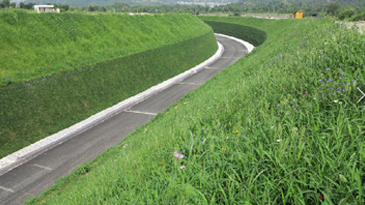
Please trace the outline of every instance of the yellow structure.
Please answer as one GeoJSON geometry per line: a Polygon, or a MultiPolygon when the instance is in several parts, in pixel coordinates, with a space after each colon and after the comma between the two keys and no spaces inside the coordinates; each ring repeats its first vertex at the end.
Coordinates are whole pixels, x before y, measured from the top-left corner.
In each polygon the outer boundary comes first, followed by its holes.
{"type": "Polygon", "coordinates": [[[302,19],[303,17],[303,11],[297,11],[295,12],[294,13],[294,18],[297,19],[302,19]]]}

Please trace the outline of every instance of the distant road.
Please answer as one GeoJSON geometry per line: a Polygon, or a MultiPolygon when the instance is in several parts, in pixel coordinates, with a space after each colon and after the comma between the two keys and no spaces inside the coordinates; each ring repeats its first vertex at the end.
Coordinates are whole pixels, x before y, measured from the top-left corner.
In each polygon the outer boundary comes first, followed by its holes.
{"type": "MultiPolygon", "coordinates": [[[[291,14],[242,14],[239,16],[244,17],[251,17],[267,19],[284,19],[293,18],[293,15],[291,14]]],[[[228,14],[219,13],[215,14],[211,14],[213,13],[209,14],[199,14],[199,16],[228,16],[228,14]]]]}
{"type": "Polygon", "coordinates": [[[180,99],[190,92],[194,90],[218,73],[244,56],[247,52],[246,47],[236,41],[217,36],[217,40],[224,46],[224,52],[220,58],[197,73],[181,82],[166,89],[127,110],[122,112],[63,143],[39,155],[31,160],[12,170],[0,176],[0,205],[5,205],[22,204],[30,196],[37,196],[51,186],[58,178],[66,176],[72,171],[85,162],[89,162],[108,148],[116,145],[133,131],[153,118],[158,113],[162,112],[172,104],[180,99]]]}

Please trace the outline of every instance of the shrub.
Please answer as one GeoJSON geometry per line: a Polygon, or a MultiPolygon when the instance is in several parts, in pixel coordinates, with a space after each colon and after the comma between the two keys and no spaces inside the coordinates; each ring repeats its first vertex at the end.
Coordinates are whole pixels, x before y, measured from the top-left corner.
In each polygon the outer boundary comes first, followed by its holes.
{"type": "Polygon", "coordinates": [[[355,13],[353,8],[349,7],[341,7],[337,9],[335,13],[336,17],[340,20],[344,20],[345,18],[349,18],[355,13]]]}
{"type": "Polygon", "coordinates": [[[365,13],[361,13],[356,15],[350,20],[353,21],[365,21],[365,13]]]}

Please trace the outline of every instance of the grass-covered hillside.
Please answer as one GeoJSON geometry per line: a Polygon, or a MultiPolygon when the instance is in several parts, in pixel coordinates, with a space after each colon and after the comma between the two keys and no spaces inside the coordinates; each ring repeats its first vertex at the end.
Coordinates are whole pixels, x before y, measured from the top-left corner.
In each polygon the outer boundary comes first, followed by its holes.
{"type": "Polygon", "coordinates": [[[192,15],[173,15],[133,16],[117,14],[104,14],[94,15],[67,13],[63,14],[49,13],[42,13],[2,12],[0,16],[0,56],[3,84],[0,89],[0,158],[12,153],[50,135],[81,121],[94,114],[101,111],[189,69],[204,61],[214,54],[218,48],[215,37],[211,28],[192,15]]]}
{"type": "Polygon", "coordinates": [[[172,106],[165,112],[159,115],[151,122],[137,130],[119,144],[98,157],[93,162],[84,165],[68,177],[61,180],[39,197],[28,201],[28,204],[364,204],[365,166],[365,145],[364,141],[365,121],[364,99],[357,103],[361,96],[357,88],[365,90],[364,79],[364,55],[365,37],[356,31],[347,30],[326,19],[280,20],[271,20],[251,18],[228,18],[210,17],[202,20],[225,22],[255,27],[267,33],[266,41],[254,51],[172,106]]]}
{"type": "Polygon", "coordinates": [[[190,15],[181,16],[173,15],[134,16],[115,14],[108,14],[88,15],[77,13],[63,13],[59,14],[51,13],[27,13],[20,10],[14,12],[8,11],[0,11],[0,86],[6,86],[7,84],[20,82],[64,71],[73,69],[103,61],[113,59],[156,48],[165,45],[172,44],[198,36],[202,33],[207,32],[208,27],[202,25],[199,20],[190,15]]]}

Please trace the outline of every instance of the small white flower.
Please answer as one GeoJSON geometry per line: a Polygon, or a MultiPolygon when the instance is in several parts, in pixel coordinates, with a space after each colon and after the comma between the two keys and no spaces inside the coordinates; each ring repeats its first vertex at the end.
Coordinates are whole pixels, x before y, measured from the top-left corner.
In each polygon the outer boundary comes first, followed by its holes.
{"type": "Polygon", "coordinates": [[[280,139],[278,139],[277,142],[280,142],[280,139]]]}
{"type": "Polygon", "coordinates": [[[339,102],[339,104],[342,104],[342,102],[339,102]]]}
{"type": "Polygon", "coordinates": [[[339,101],[337,100],[332,101],[336,103],[339,101]]]}

